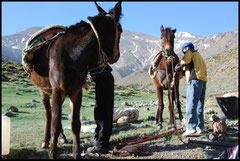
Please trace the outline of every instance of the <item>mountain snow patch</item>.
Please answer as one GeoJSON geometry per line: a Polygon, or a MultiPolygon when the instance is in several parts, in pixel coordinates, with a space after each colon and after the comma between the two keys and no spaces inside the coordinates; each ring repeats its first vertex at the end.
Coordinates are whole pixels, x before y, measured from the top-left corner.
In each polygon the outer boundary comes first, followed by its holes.
{"type": "Polygon", "coordinates": [[[27,40],[23,37],[21,41],[22,44],[23,42],[27,40]]]}

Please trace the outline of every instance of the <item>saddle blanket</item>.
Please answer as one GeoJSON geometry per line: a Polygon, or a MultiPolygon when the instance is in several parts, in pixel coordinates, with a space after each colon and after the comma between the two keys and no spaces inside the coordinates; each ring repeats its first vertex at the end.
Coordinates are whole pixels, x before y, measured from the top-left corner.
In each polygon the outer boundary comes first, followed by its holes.
{"type": "Polygon", "coordinates": [[[31,48],[38,44],[47,40],[51,38],[57,34],[61,32],[65,32],[66,28],[65,26],[57,25],[52,25],[50,26],[44,27],[44,28],[38,31],[30,37],[26,44],[26,48],[31,48]]]}
{"type": "Polygon", "coordinates": [[[32,60],[33,62],[35,52],[43,46],[53,40],[57,38],[60,34],[65,32],[66,28],[66,27],[58,25],[52,25],[50,26],[44,27],[44,28],[38,31],[30,37],[26,43],[26,47],[23,49],[22,56],[22,64],[24,69],[26,73],[31,73],[32,69],[33,71],[33,67],[32,60]]]}

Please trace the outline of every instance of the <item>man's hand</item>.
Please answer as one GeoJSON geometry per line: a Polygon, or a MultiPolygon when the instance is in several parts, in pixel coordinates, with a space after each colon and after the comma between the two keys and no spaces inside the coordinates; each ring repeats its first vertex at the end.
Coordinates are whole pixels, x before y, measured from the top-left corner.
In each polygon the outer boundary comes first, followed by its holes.
{"type": "Polygon", "coordinates": [[[175,67],[175,71],[178,72],[182,70],[182,68],[186,65],[184,64],[179,64],[181,65],[176,65],[175,67]]]}

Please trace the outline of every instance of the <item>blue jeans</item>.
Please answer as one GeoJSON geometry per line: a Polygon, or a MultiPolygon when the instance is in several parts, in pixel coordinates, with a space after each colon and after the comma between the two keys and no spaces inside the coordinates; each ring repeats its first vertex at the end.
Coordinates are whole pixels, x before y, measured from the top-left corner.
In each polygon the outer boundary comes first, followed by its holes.
{"type": "Polygon", "coordinates": [[[187,98],[186,109],[187,117],[186,128],[191,129],[199,129],[203,130],[204,128],[204,116],[203,114],[204,110],[204,106],[206,87],[206,82],[199,80],[190,80],[190,82],[187,88],[187,98]]]}

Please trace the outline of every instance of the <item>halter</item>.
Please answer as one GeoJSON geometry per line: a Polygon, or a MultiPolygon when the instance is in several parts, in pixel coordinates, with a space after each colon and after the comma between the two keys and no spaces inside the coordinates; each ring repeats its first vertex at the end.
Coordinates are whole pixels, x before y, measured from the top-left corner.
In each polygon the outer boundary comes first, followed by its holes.
{"type": "MultiPolygon", "coordinates": [[[[103,51],[101,42],[98,34],[97,31],[91,21],[88,21],[88,23],[89,23],[91,27],[94,32],[98,42],[99,52],[98,50],[99,54],[99,61],[97,63],[99,66],[97,68],[91,69],[88,71],[92,71],[97,69],[100,68],[104,67],[105,68],[109,61],[109,59],[105,52],[103,51]]],[[[107,14],[104,16],[110,17],[114,22],[116,27],[115,42],[113,49],[113,53],[115,53],[117,48],[117,43],[118,35],[117,37],[118,31],[118,29],[117,24],[115,20],[112,16],[113,15],[107,14]]],[[[99,71],[101,72],[104,70],[99,71]]]]}

